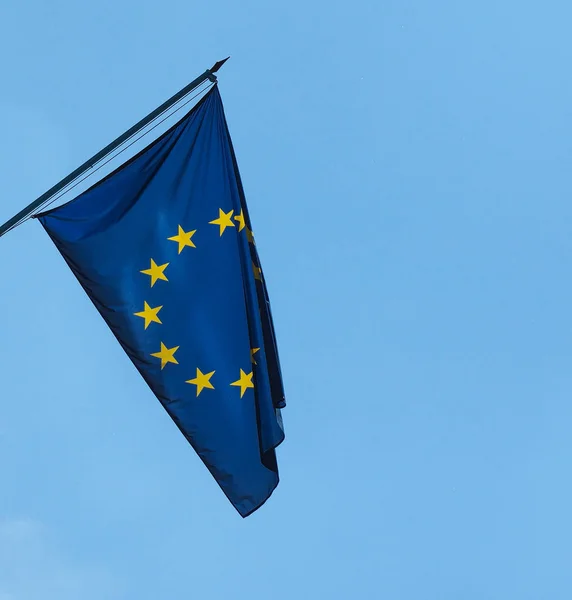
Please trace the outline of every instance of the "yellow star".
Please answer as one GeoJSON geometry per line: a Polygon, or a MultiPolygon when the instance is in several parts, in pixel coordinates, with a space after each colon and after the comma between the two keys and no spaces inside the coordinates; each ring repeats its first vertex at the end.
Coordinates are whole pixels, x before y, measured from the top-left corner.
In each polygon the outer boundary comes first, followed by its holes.
{"type": "Polygon", "coordinates": [[[147,302],[144,302],[144,309],[142,312],[134,313],[134,315],[143,318],[145,321],[145,331],[152,322],[162,324],[161,320],[158,317],[158,312],[162,309],[162,305],[155,308],[150,307],[147,302]]]}
{"type": "Polygon", "coordinates": [[[260,267],[256,266],[254,262],[252,262],[252,267],[255,279],[261,281],[262,281],[262,277],[261,275],[262,271],[260,267]]]}
{"type": "Polygon", "coordinates": [[[260,351],[260,348],[254,348],[252,349],[251,350],[251,362],[256,365],[257,363],[253,355],[260,351]]]}
{"type": "Polygon", "coordinates": [[[253,244],[254,245],[255,245],[255,241],[254,238],[253,233],[250,229],[246,228],[248,230],[246,231],[248,242],[253,244]]]}
{"type": "Polygon", "coordinates": [[[179,364],[177,360],[174,357],[175,352],[179,349],[179,347],[167,348],[162,341],[161,344],[161,348],[160,352],[154,353],[150,355],[161,359],[161,371],[169,363],[179,364]]]}
{"type": "Polygon", "coordinates": [[[231,219],[233,214],[234,210],[229,211],[228,213],[224,213],[223,209],[219,209],[219,218],[208,223],[211,224],[220,225],[220,236],[222,236],[224,232],[227,227],[235,227],[235,226],[231,219]]]}
{"type": "Polygon", "coordinates": [[[178,229],[178,235],[168,238],[168,240],[178,242],[178,253],[179,255],[186,246],[196,248],[195,244],[191,240],[192,236],[196,233],[196,230],[185,232],[179,224],[178,229]]]}
{"type": "Polygon", "coordinates": [[[150,269],[142,270],[141,273],[149,275],[151,278],[151,287],[153,287],[157,280],[161,280],[168,281],[168,280],[164,273],[165,268],[167,267],[169,263],[164,264],[159,266],[151,258],[151,264],[150,269]]]}
{"type": "Polygon", "coordinates": [[[197,367],[196,372],[196,378],[187,381],[185,382],[189,384],[193,384],[197,386],[196,395],[198,397],[204,388],[213,389],[215,388],[210,381],[210,378],[214,375],[215,371],[205,374],[203,374],[197,367]]]}
{"type": "Polygon", "coordinates": [[[244,229],[246,225],[245,223],[245,219],[243,214],[243,210],[241,210],[240,215],[235,216],[233,219],[239,223],[239,227],[238,231],[241,232],[243,228],[244,229]]]}
{"type": "Polygon", "coordinates": [[[253,373],[246,374],[241,368],[240,371],[240,379],[230,384],[232,386],[241,387],[241,398],[243,397],[247,389],[254,388],[254,384],[252,381],[253,373]]]}

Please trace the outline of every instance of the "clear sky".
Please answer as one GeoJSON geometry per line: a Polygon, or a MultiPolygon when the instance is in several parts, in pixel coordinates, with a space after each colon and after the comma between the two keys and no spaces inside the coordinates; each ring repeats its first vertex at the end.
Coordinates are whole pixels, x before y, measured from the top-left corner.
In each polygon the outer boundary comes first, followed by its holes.
{"type": "Polygon", "coordinates": [[[0,600],[315,599],[385,598],[393,600],[568,600],[572,595],[572,483],[572,342],[571,225],[572,93],[569,1],[480,1],[240,2],[13,0],[0,8],[1,93],[0,100],[0,218],[8,218],[217,60],[232,55],[220,74],[220,85],[273,306],[288,403],[284,415],[287,439],[278,451],[282,481],[271,500],[249,519],[241,519],[143,382],[37,222],[29,222],[0,240],[0,376],[0,600]]]}

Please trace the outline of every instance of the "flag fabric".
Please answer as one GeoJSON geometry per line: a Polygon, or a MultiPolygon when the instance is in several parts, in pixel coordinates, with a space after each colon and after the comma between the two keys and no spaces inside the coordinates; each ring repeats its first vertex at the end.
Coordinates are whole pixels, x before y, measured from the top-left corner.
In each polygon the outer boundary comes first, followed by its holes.
{"type": "Polygon", "coordinates": [[[268,296],[220,94],[217,85],[178,123],[124,165],[67,204],[36,216],[126,353],[167,412],[200,457],[235,508],[244,518],[264,504],[279,482],[275,449],[284,439],[280,409],[286,405],[268,296]]]}

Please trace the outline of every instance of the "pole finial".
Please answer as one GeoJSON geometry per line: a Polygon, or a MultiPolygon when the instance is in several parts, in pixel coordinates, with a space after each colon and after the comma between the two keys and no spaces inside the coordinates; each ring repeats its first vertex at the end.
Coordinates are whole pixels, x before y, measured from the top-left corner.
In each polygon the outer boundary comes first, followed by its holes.
{"type": "Polygon", "coordinates": [[[224,59],[217,62],[209,71],[214,74],[215,73],[229,60],[230,56],[228,56],[228,57],[224,59]]]}

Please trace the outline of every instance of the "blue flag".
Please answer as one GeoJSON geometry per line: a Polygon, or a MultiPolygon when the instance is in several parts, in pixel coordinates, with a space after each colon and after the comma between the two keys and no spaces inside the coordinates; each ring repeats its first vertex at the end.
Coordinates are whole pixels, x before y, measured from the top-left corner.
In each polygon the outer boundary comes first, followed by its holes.
{"type": "Polygon", "coordinates": [[[285,402],[277,350],[268,297],[234,153],[218,89],[216,85],[185,118],[131,160],[67,204],[38,215],[39,220],[110,329],[176,425],[195,450],[235,508],[245,518],[267,500],[279,482],[275,449],[284,439],[280,411],[285,402]]]}

